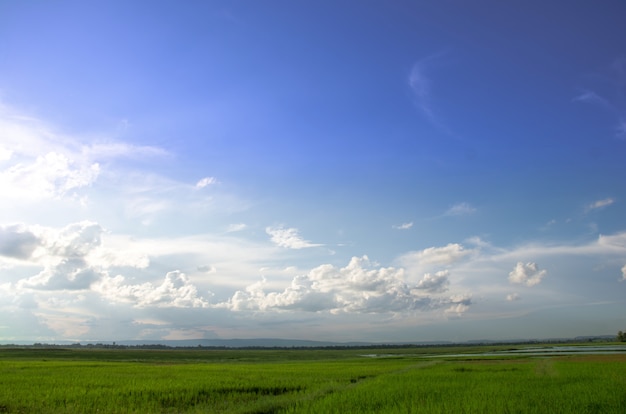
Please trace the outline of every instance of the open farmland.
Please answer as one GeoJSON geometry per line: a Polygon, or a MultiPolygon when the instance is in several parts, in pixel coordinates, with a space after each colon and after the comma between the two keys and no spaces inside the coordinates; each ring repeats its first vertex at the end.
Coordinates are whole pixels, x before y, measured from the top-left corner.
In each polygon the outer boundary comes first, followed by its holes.
{"type": "Polygon", "coordinates": [[[511,354],[493,355],[503,347],[445,347],[440,348],[313,350],[237,350],[23,349],[0,349],[0,412],[5,413],[288,413],[486,413],[626,413],[626,355],[619,353],[596,355],[583,354],[548,356],[511,354]],[[477,355],[478,351],[489,353],[484,356],[477,355]]]}

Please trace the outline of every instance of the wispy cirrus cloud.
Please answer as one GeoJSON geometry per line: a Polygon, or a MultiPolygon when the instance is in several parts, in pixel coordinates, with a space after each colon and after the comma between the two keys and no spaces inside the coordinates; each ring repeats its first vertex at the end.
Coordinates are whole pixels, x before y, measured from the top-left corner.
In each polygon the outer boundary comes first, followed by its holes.
{"type": "Polygon", "coordinates": [[[306,240],[301,237],[298,229],[294,228],[274,227],[266,227],[266,233],[271,236],[271,241],[281,247],[292,249],[299,249],[323,246],[322,244],[316,244],[306,240]]]}
{"type": "Polygon", "coordinates": [[[23,201],[35,201],[47,199],[78,199],[84,197],[86,190],[96,184],[105,173],[110,174],[109,164],[116,160],[142,159],[167,156],[169,152],[157,147],[131,144],[110,138],[71,135],[61,132],[41,120],[21,114],[0,102],[0,161],[0,197],[23,201]]]}
{"type": "Polygon", "coordinates": [[[408,81],[410,87],[414,95],[416,105],[425,116],[432,121],[435,117],[434,115],[430,97],[431,93],[431,80],[426,75],[425,63],[422,61],[418,61],[412,66],[408,81]]]}
{"type": "Polygon", "coordinates": [[[461,216],[468,215],[472,214],[476,212],[476,208],[466,202],[462,202],[454,205],[447,210],[444,215],[449,216],[461,216]]]}
{"type": "Polygon", "coordinates": [[[625,90],[626,82],[626,57],[621,57],[614,60],[605,73],[594,76],[595,81],[593,87],[589,87],[582,89],[581,93],[574,98],[573,101],[594,105],[612,114],[616,118],[614,129],[616,138],[626,139],[626,106],[624,103],[626,100],[625,90]]]}
{"type": "Polygon", "coordinates": [[[65,155],[57,152],[50,152],[33,160],[19,162],[4,170],[0,170],[0,191],[4,197],[23,199],[33,199],[62,198],[69,195],[74,195],[79,190],[89,186],[97,180],[101,169],[99,163],[87,163],[72,159],[65,155]]]}
{"type": "Polygon", "coordinates": [[[441,247],[431,247],[418,251],[408,253],[401,256],[399,260],[405,265],[410,266],[437,265],[448,265],[456,262],[471,254],[474,251],[466,249],[460,244],[456,243],[449,243],[448,245],[441,247]]]}
{"type": "Polygon", "coordinates": [[[616,201],[612,198],[606,198],[604,199],[598,200],[586,206],[585,211],[588,212],[606,207],[612,205],[616,201]]]}
{"type": "Polygon", "coordinates": [[[196,187],[199,188],[204,188],[217,183],[218,182],[216,178],[214,177],[208,176],[210,177],[205,177],[201,179],[196,183],[196,187]]]}
{"type": "Polygon", "coordinates": [[[412,222],[407,222],[397,225],[392,225],[393,230],[394,229],[401,230],[407,230],[413,227],[414,223],[412,222]]]}
{"type": "Polygon", "coordinates": [[[604,98],[593,91],[587,90],[582,90],[580,94],[573,99],[575,102],[579,102],[592,104],[601,106],[607,109],[612,110],[612,106],[609,101],[604,98]]]}
{"type": "Polygon", "coordinates": [[[170,154],[162,148],[151,146],[140,146],[118,141],[103,141],[101,142],[96,142],[86,145],[81,148],[81,153],[89,159],[96,159],[127,158],[163,157],[170,154]]]}
{"type": "Polygon", "coordinates": [[[247,228],[247,225],[244,223],[235,223],[229,225],[226,231],[229,233],[242,231],[243,230],[247,228]]]}
{"type": "Polygon", "coordinates": [[[412,66],[407,81],[414,98],[414,104],[427,119],[436,126],[449,132],[437,115],[432,101],[433,89],[433,83],[429,73],[434,65],[444,54],[444,52],[439,52],[416,61],[412,66]]]}

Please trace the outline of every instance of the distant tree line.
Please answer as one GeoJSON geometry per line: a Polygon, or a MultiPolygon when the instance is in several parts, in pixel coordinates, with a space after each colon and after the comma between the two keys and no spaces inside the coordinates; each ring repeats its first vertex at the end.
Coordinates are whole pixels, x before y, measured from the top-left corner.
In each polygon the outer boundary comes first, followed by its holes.
{"type": "Polygon", "coordinates": [[[115,343],[89,343],[85,344],[77,343],[65,344],[35,343],[31,345],[19,344],[0,343],[0,348],[15,348],[76,349],[131,349],[160,350],[173,349],[188,350],[192,349],[215,350],[279,350],[283,349],[294,350],[346,350],[351,349],[355,350],[382,349],[422,348],[441,347],[454,347],[462,345],[467,347],[489,345],[493,346],[535,344],[560,344],[590,342],[610,342],[615,341],[626,342],[626,332],[619,331],[617,337],[608,335],[597,337],[578,337],[570,339],[553,339],[510,341],[476,341],[461,343],[410,343],[378,344],[344,345],[310,346],[250,346],[234,347],[222,345],[218,346],[208,346],[200,344],[196,346],[174,346],[163,344],[138,344],[134,345],[115,343]]]}

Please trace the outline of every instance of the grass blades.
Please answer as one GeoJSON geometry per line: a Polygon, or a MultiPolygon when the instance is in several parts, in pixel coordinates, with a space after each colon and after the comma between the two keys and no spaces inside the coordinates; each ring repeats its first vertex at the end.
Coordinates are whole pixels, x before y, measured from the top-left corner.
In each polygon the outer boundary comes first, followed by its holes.
{"type": "Polygon", "coordinates": [[[382,358],[361,357],[354,350],[338,351],[282,351],[180,351],[82,350],[0,350],[0,413],[246,413],[250,414],[311,413],[626,413],[626,355],[495,358],[427,358],[421,351],[409,350],[382,358]]]}
{"type": "Polygon", "coordinates": [[[482,361],[464,362],[448,361],[437,364],[417,366],[409,370],[382,375],[357,387],[324,397],[312,404],[299,404],[288,409],[288,413],[506,413],[626,413],[626,360],[623,356],[601,361],[577,360],[562,358],[527,359],[511,361],[482,361]]]}

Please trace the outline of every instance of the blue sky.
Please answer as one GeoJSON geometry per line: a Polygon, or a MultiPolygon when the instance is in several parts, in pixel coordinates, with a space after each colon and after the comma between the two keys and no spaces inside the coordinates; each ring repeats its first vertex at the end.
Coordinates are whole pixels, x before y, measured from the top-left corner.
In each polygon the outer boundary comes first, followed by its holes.
{"type": "Polygon", "coordinates": [[[0,2],[0,314],[0,341],[16,341],[232,338],[270,337],[348,341],[408,341],[537,338],[611,334],[626,328],[626,217],[623,213],[626,196],[626,6],[620,1],[587,2],[399,1],[284,1],[122,2],[40,1],[0,2]]]}

